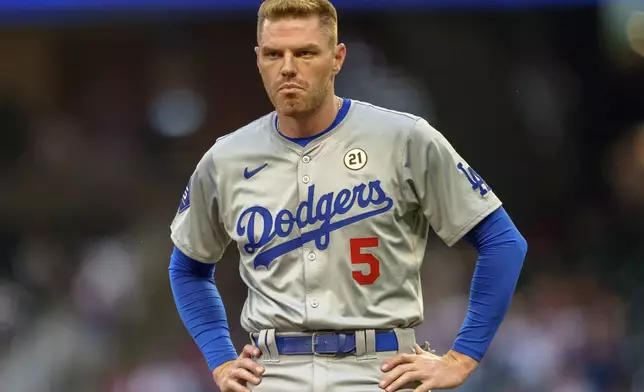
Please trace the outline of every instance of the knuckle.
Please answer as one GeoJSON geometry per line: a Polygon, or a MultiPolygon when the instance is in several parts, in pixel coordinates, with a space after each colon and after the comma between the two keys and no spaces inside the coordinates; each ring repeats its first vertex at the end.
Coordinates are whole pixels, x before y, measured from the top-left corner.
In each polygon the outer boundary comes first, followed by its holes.
{"type": "Polygon", "coordinates": [[[239,375],[239,379],[244,380],[248,380],[250,376],[248,372],[246,370],[240,369],[239,375]]]}
{"type": "Polygon", "coordinates": [[[398,377],[402,376],[403,375],[410,370],[408,365],[402,365],[397,368],[397,373],[396,373],[398,377]]]}
{"type": "Polygon", "coordinates": [[[398,364],[394,370],[395,370],[398,375],[400,375],[407,371],[408,367],[408,363],[406,362],[402,362],[398,364]]]}
{"type": "Polygon", "coordinates": [[[250,370],[254,369],[257,365],[256,364],[253,360],[249,359],[246,359],[243,363],[243,367],[249,370],[250,370]]]}

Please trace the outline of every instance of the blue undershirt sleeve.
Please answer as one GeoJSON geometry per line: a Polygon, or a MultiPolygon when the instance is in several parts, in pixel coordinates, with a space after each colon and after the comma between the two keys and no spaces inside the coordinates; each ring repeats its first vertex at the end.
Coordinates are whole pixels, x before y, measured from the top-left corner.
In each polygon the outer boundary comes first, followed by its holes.
{"type": "Polygon", "coordinates": [[[453,345],[453,350],[469,356],[478,361],[482,359],[506,314],[511,302],[527,251],[527,242],[519,232],[504,209],[500,207],[482,221],[462,238],[478,250],[478,256],[471,284],[468,312],[453,345]]]}
{"type": "Polygon", "coordinates": [[[214,278],[215,265],[202,263],[188,257],[175,247],[172,254],[169,269],[169,275],[171,287],[178,312],[186,328],[201,351],[211,371],[225,362],[235,360],[238,355],[232,343],[224,305],[215,283],[214,278]]]}

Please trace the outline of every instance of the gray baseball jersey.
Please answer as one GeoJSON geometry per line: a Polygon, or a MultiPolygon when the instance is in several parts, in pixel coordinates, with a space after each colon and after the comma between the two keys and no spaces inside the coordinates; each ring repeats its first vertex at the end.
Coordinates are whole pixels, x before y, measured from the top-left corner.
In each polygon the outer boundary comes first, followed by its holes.
{"type": "Polygon", "coordinates": [[[235,242],[240,254],[240,274],[249,290],[241,317],[242,328],[250,332],[273,328],[280,331],[343,330],[370,328],[378,329],[412,327],[423,321],[423,311],[420,272],[430,226],[449,247],[501,204],[488,185],[468,165],[441,134],[422,118],[353,100],[345,118],[334,128],[303,147],[279,134],[273,112],[232,133],[218,139],[197,165],[171,227],[171,237],[175,245],[188,256],[204,263],[218,263],[228,243],[235,242]]]}

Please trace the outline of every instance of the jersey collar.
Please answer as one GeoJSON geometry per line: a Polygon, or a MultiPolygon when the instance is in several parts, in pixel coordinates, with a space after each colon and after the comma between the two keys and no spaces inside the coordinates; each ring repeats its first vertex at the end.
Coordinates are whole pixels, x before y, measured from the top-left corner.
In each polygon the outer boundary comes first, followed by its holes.
{"type": "Polygon", "coordinates": [[[303,138],[294,138],[285,136],[280,132],[278,124],[278,117],[276,112],[273,112],[273,117],[271,120],[271,124],[272,132],[281,142],[286,144],[299,150],[304,149],[313,145],[316,145],[320,142],[336,132],[342,125],[350,110],[352,105],[352,101],[346,98],[342,98],[342,104],[334,120],[331,125],[321,132],[309,137],[303,138]]]}

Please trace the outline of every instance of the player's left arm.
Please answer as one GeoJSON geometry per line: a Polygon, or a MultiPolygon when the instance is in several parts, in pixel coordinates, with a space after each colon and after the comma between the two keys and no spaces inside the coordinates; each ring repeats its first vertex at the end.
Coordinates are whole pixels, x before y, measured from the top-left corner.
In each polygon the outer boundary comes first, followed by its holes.
{"type": "Polygon", "coordinates": [[[389,372],[381,384],[389,392],[394,391],[409,382],[416,381],[421,384],[415,392],[457,387],[462,384],[477,367],[493,339],[510,305],[527,250],[527,243],[510,219],[503,207],[499,207],[465,235],[463,239],[477,249],[478,257],[472,280],[468,312],[451,350],[441,357],[423,351],[420,347],[416,347],[416,355],[401,354],[386,362],[384,370],[389,372]]]}
{"type": "Polygon", "coordinates": [[[527,243],[501,205],[500,201],[485,181],[470,167],[441,134],[422,119],[415,124],[403,153],[403,177],[410,201],[417,201],[420,210],[425,216],[436,233],[450,246],[463,239],[477,249],[478,255],[470,292],[470,305],[464,322],[451,350],[440,358],[417,348],[417,353],[399,355],[386,362],[383,369],[388,372],[381,385],[388,391],[394,391],[409,382],[416,381],[422,383],[415,392],[456,387],[462,384],[475,369],[485,353],[507,312],[516,286],[527,250],[527,243]]]}
{"type": "Polygon", "coordinates": [[[462,239],[477,249],[478,256],[471,283],[468,312],[450,352],[455,357],[464,359],[471,358],[477,361],[481,361],[509,308],[522,268],[527,249],[527,243],[502,206],[482,221],[465,235],[462,239]]]}

